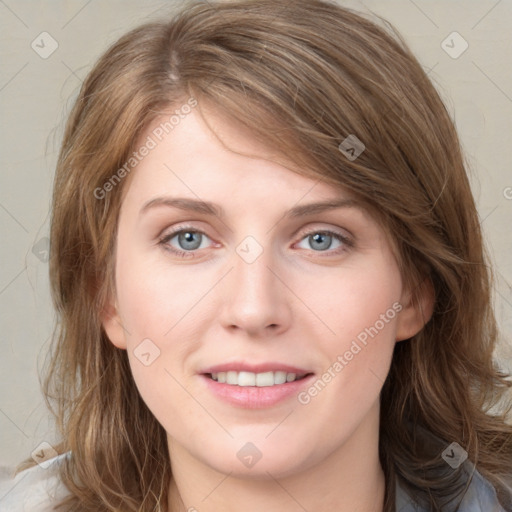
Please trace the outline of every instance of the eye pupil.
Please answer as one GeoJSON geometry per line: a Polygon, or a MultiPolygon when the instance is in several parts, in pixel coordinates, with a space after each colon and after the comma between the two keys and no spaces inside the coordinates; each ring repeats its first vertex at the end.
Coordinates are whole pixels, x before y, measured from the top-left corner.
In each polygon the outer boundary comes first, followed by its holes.
{"type": "Polygon", "coordinates": [[[332,236],[325,233],[315,233],[314,235],[310,235],[309,239],[311,247],[316,250],[324,250],[329,249],[332,243],[332,236]]]}
{"type": "Polygon", "coordinates": [[[178,235],[178,242],[181,248],[185,250],[194,250],[198,248],[201,244],[202,238],[202,234],[195,232],[183,232],[178,235]]]}

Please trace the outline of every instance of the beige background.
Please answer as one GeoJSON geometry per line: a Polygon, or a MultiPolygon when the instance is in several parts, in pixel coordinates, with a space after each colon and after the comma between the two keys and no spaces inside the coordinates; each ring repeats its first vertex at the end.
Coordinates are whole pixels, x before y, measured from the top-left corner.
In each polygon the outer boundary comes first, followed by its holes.
{"type": "MultiPolygon", "coordinates": [[[[43,363],[54,318],[49,299],[46,256],[49,208],[53,171],[65,117],[82,81],[98,56],[107,46],[132,26],[169,13],[178,2],[121,0],[112,1],[88,0],[31,1],[0,0],[0,111],[2,117],[0,187],[0,234],[1,238],[0,297],[1,318],[0,397],[0,465],[13,464],[27,456],[43,441],[53,442],[52,430],[39,389],[37,369],[43,363]],[[44,60],[31,46],[32,41],[39,52],[49,51],[55,43],[58,48],[44,60]]],[[[364,2],[347,1],[343,4],[365,12],[373,11],[391,21],[402,33],[440,91],[455,119],[465,148],[483,226],[496,270],[497,283],[496,308],[504,338],[512,340],[512,122],[512,80],[510,74],[512,59],[512,0],[431,0],[406,0],[384,1],[368,0],[364,2]],[[455,58],[465,46],[467,50],[455,58]]],[[[503,343],[499,353],[499,364],[512,370],[512,349],[503,343]]]]}

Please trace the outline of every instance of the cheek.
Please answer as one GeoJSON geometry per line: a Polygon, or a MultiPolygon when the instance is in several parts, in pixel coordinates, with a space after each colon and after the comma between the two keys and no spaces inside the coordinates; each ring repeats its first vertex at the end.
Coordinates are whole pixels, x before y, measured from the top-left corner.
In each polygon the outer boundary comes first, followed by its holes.
{"type": "MultiPolygon", "coordinates": [[[[207,290],[212,277],[206,272],[196,271],[192,281],[189,274],[178,266],[173,267],[167,266],[164,258],[149,258],[143,253],[130,253],[125,250],[123,258],[117,260],[116,275],[118,307],[125,330],[126,346],[134,379],[142,397],[159,421],[164,421],[167,414],[172,415],[193,405],[180,385],[184,380],[182,363],[190,353],[196,350],[200,342],[199,331],[207,320],[207,311],[208,301],[201,300],[207,290]],[[160,418],[162,408],[167,412],[160,418]]],[[[118,248],[123,249],[122,238],[118,248]]]]}
{"type": "Polygon", "coordinates": [[[141,336],[153,339],[159,343],[165,343],[172,335],[172,330],[183,326],[204,292],[203,281],[208,282],[208,275],[202,276],[200,271],[195,272],[193,281],[190,277],[190,273],[184,272],[180,266],[170,267],[165,261],[160,252],[153,250],[149,257],[143,252],[129,254],[123,258],[119,258],[116,273],[118,307],[128,332],[129,341],[128,345],[132,346],[140,341],[141,336]]]}
{"type": "Polygon", "coordinates": [[[305,303],[330,332],[331,336],[322,336],[327,346],[331,345],[335,348],[342,348],[344,342],[360,336],[364,342],[365,334],[369,330],[375,334],[375,328],[386,337],[393,337],[399,300],[401,295],[401,278],[395,263],[386,258],[371,264],[347,267],[321,275],[304,275],[297,279],[297,296],[305,298],[305,303]]]}
{"type": "Polygon", "coordinates": [[[330,405],[331,414],[344,418],[348,411],[356,417],[363,414],[377,399],[388,372],[396,339],[397,319],[402,307],[399,301],[401,294],[401,278],[395,263],[384,259],[376,264],[347,269],[330,279],[311,281],[305,289],[316,290],[308,295],[308,304],[322,322],[322,336],[316,335],[316,349],[322,352],[323,368],[315,383],[298,401],[303,404],[330,405]]]}
{"type": "Polygon", "coordinates": [[[172,432],[174,437],[179,438],[181,443],[187,443],[188,436],[197,435],[193,432],[205,423],[205,418],[193,397],[186,389],[186,382],[167,362],[164,349],[162,349],[162,355],[156,359],[148,367],[141,363],[133,352],[129,357],[132,374],[137,388],[144,402],[153,415],[168,433],[172,432]]]}
{"type": "Polygon", "coordinates": [[[119,308],[126,326],[127,350],[133,377],[141,397],[158,421],[167,429],[171,427],[170,422],[172,418],[173,428],[186,429],[187,420],[197,415],[194,404],[184,389],[186,384],[180,366],[187,353],[194,350],[196,337],[193,330],[195,325],[188,322],[187,311],[191,309],[190,293],[179,292],[184,284],[177,277],[172,280],[155,265],[138,265],[135,257],[126,261],[126,265],[119,268],[119,308]]]}

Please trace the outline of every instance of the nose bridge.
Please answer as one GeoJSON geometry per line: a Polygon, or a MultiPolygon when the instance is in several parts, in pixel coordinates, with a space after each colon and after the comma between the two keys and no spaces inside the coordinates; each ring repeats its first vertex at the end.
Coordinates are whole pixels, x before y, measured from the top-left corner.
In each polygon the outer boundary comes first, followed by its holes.
{"type": "Polygon", "coordinates": [[[223,290],[223,310],[221,316],[221,320],[224,326],[230,328],[238,328],[246,331],[250,334],[261,334],[270,328],[275,331],[287,328],[290,316],[289,307],[285,291],[275,274],[270,269],[276,266],[275,258],[270,248],[264,248],[250,239],[246,239],[239,245],[233,258],[233,269],[230,273],[227,289],[223,290]]]}
{"type": "Polygon", "coordinates": [[[272,266],[272,259],[270,256],[270,251],[265,251],[253,261],[249,261],[238,255],[235,260],[234,271],[234,278],[236,282],[236,287],[242,300],[250,300],[259,298],[264,301],[266,297],[276,296],[272,292],[275,287],[275,282],[273,282],[273,275],[268,268],[272,266]]]}

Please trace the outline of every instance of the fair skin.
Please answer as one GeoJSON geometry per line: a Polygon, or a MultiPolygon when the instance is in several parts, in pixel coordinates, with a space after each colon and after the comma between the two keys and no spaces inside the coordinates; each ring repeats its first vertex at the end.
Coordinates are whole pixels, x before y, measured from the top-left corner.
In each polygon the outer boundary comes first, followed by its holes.
{"type": "MultiPolygon", "coordinates": [[[[301,176],[271,159],[271,153],[236,124],[211,109],[203,111],[226,147],[211,133],[196,108],[137,165],[126,184],[119,220],[116,254],[116,292],[102,319],[111,343],[127,351],[136,384],[144,401],[167,432],[173,475],[169,503],[173,510],[222,511],[318,511],[345,510],[355,512],[382,511],[385,479],[378,458],[379,394],[389,369],[394,343],[411,337],[422,328],[428,303],[411,302],[411,294],[405,289],[390,245],[380,225],[345,192],[320,180],[301,176]],[[222,386],[203,370],[230,362],[289,366],[307,370],[307,377],[293,383],[293,393],[272,403],[261,403],[250,397],[237,403],[228,402],[211,389],[222,386]],[[223,210],[224,216],[155,202],[145,207],[154,198],[181,198],[212,203],[223,210]],[[377,324],[377,332],[355,356],[344,355],[362,332],[377,324]],[[290,211],[306,205],[343,200],[342,206],[289,216],[290,211]],[[137,347],[147,338],[144,352],[160,350],[159,356],[146,366],[137,355],[137,347]],[[307,392],[329,368],[331,377],[319,393],[307,392]],[[344,362],[340,371],[332,369],[341,354],[344,362]],[[259,453],[262,457],[254,464],[243,461],[259,453]],[[376,324],[396,304],[401,308],[376,324]],[[241,156],[229,148],[258,157],[241,156]]],[[[238,386],[223,384],[230,394],[238,386]]],[[[159,120],[140,139],[145,140],[159,120]]]]}

